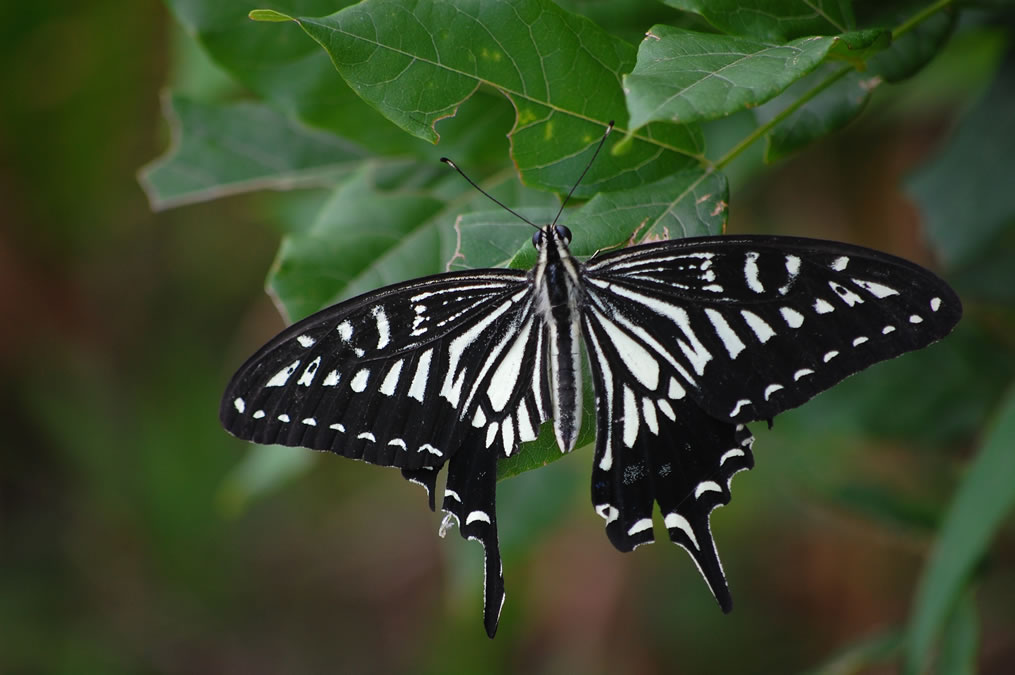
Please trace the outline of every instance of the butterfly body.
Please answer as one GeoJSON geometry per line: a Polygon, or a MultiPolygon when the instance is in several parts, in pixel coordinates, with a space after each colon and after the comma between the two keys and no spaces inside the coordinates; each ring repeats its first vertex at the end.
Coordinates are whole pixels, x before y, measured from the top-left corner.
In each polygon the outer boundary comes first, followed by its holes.
{"type": "Polygon", "coordinates": [[[873,363],[928,345],[947,334],[962,315],[959,300],[947,285],[927,270],[898,258],[860,247],[816,240],[769,236],[707,237],[659,242],[615,250],[582,262],[570,254],[567,228],[549,224],[536,232],[537,264],[527,273],[514,270],[485,270],[438,275],[391,286],[330,307],[286,329],[242,365],[226,390],[219,415],[226,430],[248,440],[329,450],[354,459],[401,468],[404,477],[426,488],[433,509],[438,470],[449,465],[442,508],[457,521],[462,536],[480,541],[485,548],[484,621],[488,634],[494,634],[505,595],[496,531],[495,494],[497,462],[537,436],[541,424],[551,418],[561,452],[573,450],[581,427],[583,346],[588,359],[595,398],[596,439],[591,498],[614,546],[624,552],[653,540],[653,508],[658,504],[669,539],[687,550],[725,612],[732,603],[708,522],[712,509],[729,501],[732,475],[753,466],[752,437],[744,423],[774,417],[873,363]]]}

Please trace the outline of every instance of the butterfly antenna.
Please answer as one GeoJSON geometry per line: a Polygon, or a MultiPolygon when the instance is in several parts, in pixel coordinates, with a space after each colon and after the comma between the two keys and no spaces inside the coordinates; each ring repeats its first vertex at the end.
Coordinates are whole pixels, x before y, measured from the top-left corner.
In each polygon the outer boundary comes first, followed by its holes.
{"type": "Polygon", "coordinates": [[[611,120],[608,124],[606,129],[592,157],[583,171],[563,201],[557,214],[551,224],[551,227],[556,224],[566,205],[576,189],[590,169],[603,146],[607,137],[611,132],[614,126],[614,121],[611,120]]]}
{"type": "Polygon", "coordinates": [[[454,169],[471,185],[482,194],[501,207],[521,220],[539,230],[540,227],[512,209],[504,204],[487,192],[477,184],[460,168],[451,160],[446,157],[441,157],[440,161],[450,166],[454,169]]]}

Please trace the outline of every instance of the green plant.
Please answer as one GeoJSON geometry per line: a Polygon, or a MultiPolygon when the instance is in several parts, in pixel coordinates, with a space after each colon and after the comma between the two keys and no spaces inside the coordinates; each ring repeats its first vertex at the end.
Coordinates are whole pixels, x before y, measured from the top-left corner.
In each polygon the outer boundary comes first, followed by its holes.
{"type": "MultiPolygon", "coordinates": [[[[835,132],[859,116],[875,91],[904,83],[939,53],[956,30],[960,10],[954,2],[834,3],[669,0],[670,10],[587,6],[591,19],[544,0],[509,2],[406,2],[371,0],[339,10],[328,0],[281,1],[250,13],[244,1],[166,0],[170,8],[232,80],[251,94],[241,101],[168,94],[165,110],[174,127],[174,146],[166,157],[145,169],[142,178],[154,207],[161,208],[259,189],[309,189],[296,218],[283,216],[284,237],[268,285],[288,319],[300,318],[329,303],[398,280],[460,267],[530,266],[529,228],[488,203],[435,159],[450,155],[496,196],[536,220],[545,219],[582,169],[586,149],[613,119],[623,140],[599,160],[574,194],[587,202],[569,211],[578,255],[651,237],[717,234],[724,230],[731,199],[728,176],[741,180],[835,132]],[[508,135],[512,165],[500,138],[508,135]]],[[[946,514],[931,514],[938,539],[904,639],[906,669],[917,673],[928,663],[934,638],[943,628],[941,666],[969,667],[975,657],[975,613],[966,590],[973,570],[1015,499],[1013,452],[1015,410],[1010,395],[1001,403],[1015,368],[1011,345],[997,344],[998,323],[1010,322],[1012,256],[997,245],[1010,240],[1015,206],[999,177],[1009,175],[1014,151],[1002,120],[1015,118],[1009,55],[991,88],[969,113],[956,142],[913,180],[911,191],[929,214],[929,241],[971,304],[964,331],[927,355],[890,365],[816,402],[809,415],[822,420],[845,415],[854,435],[899,435],[955,442],[982,434],[982,448],[946,514]],[[899,422],[896,401],[909,398],[929,412],[915,422],[899,422]],[[939,368],[934,386],[915,393],[911,382],[929,367],[939,368]],[[989,364],[975,356],[986,344],[993,352],[989,364]],[[947,198],[950,187],[969,184],[965,194],[947,198]],[[978,432],[989,410],[997,422],[978,432]],[[884,393],[871,402],[863,385],[884,393]],[[978,300],[1007,310],[979,309],[978,300]],[[971,217],[972,197],[982,213],[971,217]],[[932,215],[947,208],[950,221],[932,215]]],[[[544,465],[559,456],[549,433],[500,466],[502,478],[544,465]]],[[[892,517],[902,510],[869,492],[841,491],[833,501],[892,517]]],[[[876,651],[849,652],[849,657],[880,658],[876,651]]]]}

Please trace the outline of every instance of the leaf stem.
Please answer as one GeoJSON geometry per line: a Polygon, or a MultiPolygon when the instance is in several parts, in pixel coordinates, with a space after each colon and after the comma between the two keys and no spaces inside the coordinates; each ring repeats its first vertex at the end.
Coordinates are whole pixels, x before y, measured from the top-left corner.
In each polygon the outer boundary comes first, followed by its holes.
{"type": "Polygon", "coordinates": [[[891,31],[893,41],[911,30],[921,22],[952,4],[953,0],[938,0],[918,12],[891,31]]]}
{"type": "Polygon", "coordinates": [[[766,123],[758,127],[714,163],[714,169],[721,169],[728,164],[745,149],[771,130],[799,108],[853,70],[852,66],[845,66],[827,77],[766,123]]]}
{"type": "MultiPolygon", "coordinates": [[[[830,75],[765,124],[761,125],[738,143],[720,158],[711,166],[709,170],[719,170],[727,165],[749,146],[769,132],[794,112],[851,71],[853,67],[847,66],[830,75]]],[[[950,6],[954,0],[938,0],[919,11],[892,30],[892,37],[893,41],[910,31],[922,22],[938,12],[950,6]]]]}

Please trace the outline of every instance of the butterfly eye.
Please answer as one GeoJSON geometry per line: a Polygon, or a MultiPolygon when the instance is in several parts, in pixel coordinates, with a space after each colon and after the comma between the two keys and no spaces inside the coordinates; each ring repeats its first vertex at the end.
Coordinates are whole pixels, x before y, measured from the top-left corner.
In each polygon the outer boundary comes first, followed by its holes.
{"type": "Polygon", "coordinates": [[[532,237],[532,243],[534,247],[538,249],[543,236],[543,233],[542,229],[537,229],[534,233],[532,237]]]}
{"type": "Polygon", "coordinates": [[[567,244],[571,243],[572,235],[570,230],[565,226],[558,225],[555,229],[558,236],[560,238],[567,244]]]}

